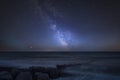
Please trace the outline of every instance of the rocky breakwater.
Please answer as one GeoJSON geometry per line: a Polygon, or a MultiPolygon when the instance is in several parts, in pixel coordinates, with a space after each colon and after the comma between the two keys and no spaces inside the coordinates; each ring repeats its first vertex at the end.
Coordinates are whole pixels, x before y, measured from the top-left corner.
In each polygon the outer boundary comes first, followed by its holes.
{"type": "Polygon", "coordinates": [[[36,66],[32,66],[28,68],[24,68],[23,70],[23,68],[9,67],[0,67],[0,80],[49,80],[54,79],[65,76],[67,75],[67,77],[69,73],[65,73],[64,70],[65,68],[79,65],[81,64],[66,64],[68,65],[65,64],[63,65],[56,65],[56,67],[55,68],[51,67],[46,67],[36,66]]]}

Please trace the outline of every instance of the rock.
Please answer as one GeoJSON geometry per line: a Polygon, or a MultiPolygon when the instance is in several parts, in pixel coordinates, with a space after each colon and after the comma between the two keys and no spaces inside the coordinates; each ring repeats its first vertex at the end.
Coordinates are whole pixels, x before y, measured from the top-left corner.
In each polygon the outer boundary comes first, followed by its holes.
{"type": "Polygon", "coordinates": [[[0,66],[0,71],[5,71],[10,72],[12,69],[12,67],[8,67],[0,66]]]}
{"type": "Polygon", "coordinates": [[[49,74],[38,72],[36,74],[35,72],[36,80],[50,80],[49,76],[47,75],[49,74]]]}
{"type": "Polygon", "coordinates": [[[13,80],[15,80],[18,75],[19,75],[20,71],[19,70],[14,68],[15,69],[10,70],[12,71],[10,72],[13,78],[13,80]]]}
{"type": "Polygon", "coordinates": [[[50,68],[46,68],[46,70],[50,78],[53,79],[60,77],[60,71],[58,69],[49,67],[50,68]]]}
{"type": "Polygon", "coordinates": [[[35,72],[44,72],[42,73],[46,72],[46,68],[44,67],[35,67],[33,66],[29,68],[30,71],[35,72]]]}
{"type": "Polygon", "coordinates": [[[45,73],[48,74],[51,79],[57,78],[61,76],[59,74],[60,72],[61,71],[56,68],[48,67],[47,68],[43,67],[31,67],[29,68],[31,72],[33,75],[37,72],[45,73]]]}
{"type": "Polygon", "coordinates": [[[60,77],[59,76],[60,71],[56,68],[48,67],[47,68],[43,67],[31,67],[29,68],[30,70],[33,75],[37,72],[44,73],[48,74],[48,76],[52,79],[60,77]]]}
{"type": "Polygon", "coordinates": [[[32,80],[32,74],[29,72],[22,72],[19,74],[18,75],[15,80],[32,80]]]}
{"type": "Polygon", "coordinates": [[[60,65],[56,65],[57,69],[62,70],[67,68],[68,67],[81,66],[83,64],[79,63],[75,63],[77,64],[66,64],[60,65]]]}
{"type": "Polygon", "coordinates": [[[1,73],[0,71],[0,80],[13,80],[13,79],[10,73],[6,71],[2,71],[1,73]]]}

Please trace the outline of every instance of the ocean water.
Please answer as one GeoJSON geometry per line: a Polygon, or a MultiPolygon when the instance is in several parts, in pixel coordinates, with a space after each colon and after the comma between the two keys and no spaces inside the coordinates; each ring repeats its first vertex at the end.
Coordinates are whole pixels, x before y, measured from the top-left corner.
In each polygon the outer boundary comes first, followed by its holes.
{"type": "Polygon", "coordinates": [[[94,53],[88,52],[89,53],[81,52],[68,52],[64,53],[60,52],[27,52],[3,52],[1,53],[0,54],[0,66],[11,66],[25,68],[32,66],[36,66],[51,67],[56,67],[57,64],[61,65],[64,64],[75,64],[79,63],[82,65],[77,65],[66,68],[64,71],[65,72],[72,74],[73,74],[73,76],[63,77],[61,77],[54,80],[120,80],[120,54],[118,53],[103,53],[97,52],[99,53],[92,52],[94,53]]]}

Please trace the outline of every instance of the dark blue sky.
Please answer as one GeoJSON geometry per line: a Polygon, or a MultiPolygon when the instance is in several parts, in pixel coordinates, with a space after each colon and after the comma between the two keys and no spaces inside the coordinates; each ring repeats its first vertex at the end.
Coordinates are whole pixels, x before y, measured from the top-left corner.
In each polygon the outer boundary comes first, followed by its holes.
{"type": "MultiPolygon", "coordinates": [[[[70,50],[91,51],[102,51],[106,50],[110,51],[113,50],[120,51],[120,36],[119,38],[120,32],[120,4],[117,0],[51,0],[51,2],[56,10],[56,14],[57,18],[55,18],[60,27],[66,31],[71,31],[69,32],[73,35],[72,40],[76,42],[70,42],[73,44],[77,42],[77,46],[71,47],[70,50]],[[61,18],[58,17],[61,16],[61,18]]],[[[55,38],[54,37],[55,33],[51,31],[50,27],[43,23],[47,23],[47,18],[43,17],[45,18],[44,21],[40,15],[41,12],[37,9],[37,6],[42,6],[45,0],[40,0],[38,1],[38,5],[35,4],[35,0],[2,0],[0,1],[1,5],[0,7],[1,11],[0,15],[1,13],[0,42],[0,50],[61,50],[62,47],[58,46],[58,44],[55,38]]],[[[43,8],[43,12],[45,13],[52,18],[54,17],[50,13],[46,11],[46,8],[43,8]]]]}

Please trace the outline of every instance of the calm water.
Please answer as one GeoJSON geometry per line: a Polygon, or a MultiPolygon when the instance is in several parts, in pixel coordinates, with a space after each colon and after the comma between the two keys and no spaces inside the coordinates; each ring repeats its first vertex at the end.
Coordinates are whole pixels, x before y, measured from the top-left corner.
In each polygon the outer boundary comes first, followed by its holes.
{"type": "Polygon", "coordinates": [[[67,77],[65,78],[60,78],[56,80],[120,80],[120,54],[118,53],[94,53],[79,53],[73,52],[63,53],[53,52],[49,53],[41,52],[6,52],[4,53],[0,53],[0,65],[3,66],[10,66],[23,67],[21,68],[32,66],[42,66],[49,67],[47,66],[54,67],[58,64],[69,64],[80,63],[83,65],[79,66],[75,66],[67,68],[65,71],[74,74],[78,76],[67,77]]]}

